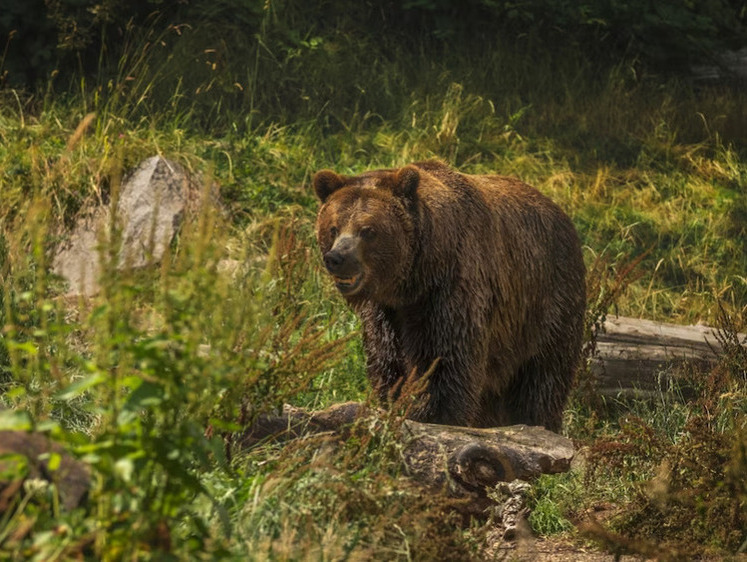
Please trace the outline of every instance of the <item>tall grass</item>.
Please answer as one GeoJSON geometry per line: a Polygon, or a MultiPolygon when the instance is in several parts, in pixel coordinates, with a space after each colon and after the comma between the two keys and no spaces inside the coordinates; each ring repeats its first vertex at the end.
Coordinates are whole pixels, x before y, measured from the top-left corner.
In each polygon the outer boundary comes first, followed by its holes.
{"type": "MultiPolygon", "coordinates": [[[[257,559],[354,558],[426,559],[447,553],[454,559],[473,557],[479,535],[466,532],[447,515],[448,507],[400,479],[395,417],[362,421],[345,444],[323,439],[236,453],[229,438],[260,413],[287,403],[317,407],[368,395],[357,322],[320,270],[313,232],[316,203],[308,185],[314,170],[329,166],[347,174],[437,156],[467,172],[499,172],[519,176],[554,198],[573,217],[583,240],[588,263],[602,263],[611,279],[642,255],[635,281],[608,306],[621,313],[684,322],[715,321],[721,303],[737,315],[747,307],[745,235],[747,168],[744,161],[744,92],[693,88],[687,84],[639,74],[635,63],[599,68],[570,46],[554,54],[496,39],[483,49],[358,33],[350,19],[312,23],[303,37],[282,35],[309,14],[267,2],[251,37],[219,2],[203,27],[127,28],[117,64],[66,83],[55,78],[43,93],[0,91],[0,388],[2,404],[26,415],[2,417],[4,427],[34,427],[49,434],[91,467],[93,476],[89,504],[73,512],[59,511],[54,488],[26,489],[0,519],[0,553],[11,558],[245,558],[248,552],[257,559]],[[155,152],[180,161],[188,170],[218,183],[223,207],[192,215],[159,267],[124,274],[115,269],[118,225],[112,224],[101,250],[102,292],[88,301],[64,298],[61,281],[49,274],[50,252],[89,206],[115,199],[123,171],[155,152]]],[[[546,533],[568,528],[556,511],[563,501],[539,485],[536,527],[546,533]]],[[[678,436],[684,422],[657,409],[646,418],[678,436]]],[[[613,431],[615,421],[582,419],[595,435],[613,431]]],[[[617,475],[616,498],[626,502],[635,497],[629,482],[617,475]]],[[[564,485],[576,495],[584,491],[572,477],[564,485]]]]}

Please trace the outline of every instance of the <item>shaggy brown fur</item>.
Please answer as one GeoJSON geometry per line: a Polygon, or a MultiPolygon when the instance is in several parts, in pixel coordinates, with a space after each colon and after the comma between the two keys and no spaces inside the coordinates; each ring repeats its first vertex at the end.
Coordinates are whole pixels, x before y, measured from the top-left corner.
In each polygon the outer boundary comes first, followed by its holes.
{"type": "Polygon", "coordinates": [[[421,421],[457,425],[486,426],[525,423],[558,430],[578,359],[582,339],[585,302],[585,272],[579,240],[571,221],[553,202],[533,188],[517,180],[498,175],[463,175],[436,161],[426,161],[395,170],[380,170],[348,178],[327,170],[316,173],[313,184],[322,205],[317,218],[317,234],[325,265],[341,293],[362,319],[369,377],[383,399],[412,370],[422,374],[438,361],[428,383],[428,397],[412,417],[421,421]]]}

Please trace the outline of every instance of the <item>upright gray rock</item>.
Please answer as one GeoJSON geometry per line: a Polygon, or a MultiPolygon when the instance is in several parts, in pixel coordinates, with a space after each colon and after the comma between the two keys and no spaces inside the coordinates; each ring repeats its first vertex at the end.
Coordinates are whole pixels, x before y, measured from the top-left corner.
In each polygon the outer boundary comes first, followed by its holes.
{"type": "MultiPolygon", "coordinates": [[[[155,155],[142,162],[122,184],[116,209],[116,216],[121,232],[121,244],[117,269],[128,267],[140,267],[159,262],[182,222],[190,203],[198,199],[199,189],[180,165],[155,155]]],[[[101,269],[99,247],[107,241],[112,210],[110,206],[103,206],[96,209],[76,225],[70,237],[60,244],[53,259],[53,271],[68,281],[68,295],[91,295],[98,292],[101,269]]]]}
{"type": "Polygon", "coordinates": [[[107,216],[109,216],[108,208],[99,208],[93,214],[80,219],[71,235],[59,244],[52,261],[52,271],[66,280],[68,284],[67,294],[72,296],[77,295],[92,295],[98,292],[99,288],[98,280],[100,275],[99,255],[97,249],[99,242],[99,234],[103,234],[107,216]]]}
{"type": "Polygon", "coordinates": [[[189,178],[181,166],[158,156],[154,156],[142,162],[134,172],[122,186],[117,211],[122,227],[122,246],[120,252],[120,266],[141,267],[160,260],[182,222],[191,190],[189,178]]]}

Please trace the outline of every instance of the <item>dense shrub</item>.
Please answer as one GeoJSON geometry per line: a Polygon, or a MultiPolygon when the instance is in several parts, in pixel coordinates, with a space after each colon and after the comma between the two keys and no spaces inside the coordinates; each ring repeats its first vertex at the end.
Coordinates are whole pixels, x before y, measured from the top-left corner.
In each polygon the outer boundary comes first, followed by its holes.
{"type": "Polygon", "coordinates": [[[510,34],[515,37],[530,35],[545,48],[554,43],[568,41],[593,49],[596,56],[603,53],[613,58],[623,54],[644,59],[658,65],[669,64],[677,65],[708,56],[724,48],[738,48],[744,46],[747,29],[747,14],[742,3],[732,0],[715,0],[711,2],[686,2],[682,0],[667,0],[663,2],[651,2],[644,0],[630,0],[623,2],[612,0],[590,0],[578,2],[563,0],[530,0],[520,1],[472,0],[466,3],[453,0],[410,0],[404,4],[406,9],[432,14],[432,27],[443,37],[458,37],[465,29],[473,33],[476,25],[486,34],[495,33],[510,34]]]}

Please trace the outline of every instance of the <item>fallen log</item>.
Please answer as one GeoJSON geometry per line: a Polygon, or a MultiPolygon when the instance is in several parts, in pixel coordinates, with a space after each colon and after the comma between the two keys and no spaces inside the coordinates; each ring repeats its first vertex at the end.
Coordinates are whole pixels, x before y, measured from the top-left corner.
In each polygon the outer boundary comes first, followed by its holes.
{"type": "Polygon", "coordinates": [[[403,454],[407,473],[422,485],[435,490],[447,490],[450,496],[465,499],[461,512],[478,515],[495,502],[488,497],[487,492],[501,482],[511,482],[517,480],[532,480],[543,474],[554,474],[568,471],[574,454],[574,448],[571,440],[540,427],[521,425],[482,429],[424,424],[407,420],[404,425],[403,437],[406,441],[403,454]]]}
{"type": "Polygon", "coordinates": [[[62,506],[70,510],[84,503],[90,484],[90,473],[87,466],[73,457],[60,446],[42,434],[30,432],[10,430],[2,430],[0,434],[0,514],[4,513],[25,482],[30,479],[42,480],[56,485],[62,506]],[[58,459],[53,463],[49,461],[54,454],[58,459]],[[50,463],[56,466],[50,468],[50,463]]]}
{"type": "MultiPolygon", "coordinates": [[[[466,514],[478,514],[494,502],[487,497],[487,490],[502,482],[533,479],[544,473],[559,473],[569,470],[574,451],[572,441],[540,427],[521,425],[484,429],[428,424],[403,419],[400,435],[405,473],[425,487],[463,500],[459,509],[466,514]]],[[[285,405],[281,415],[260,417],[241,438],[239,445],[247,449],[267,440],[279,440],[297,438],[307,434],[330,433],[345,439],[357,418],[376,414],[363,404],[348,402],[315,412],[285,405]]]]}
{"type": "MultiPolygon", "coordinates": [[[[567,471],[574,453],[571,441],[540,427],[518,426],[482,429],[425,424],[405,419],[402,426],[403,458],[407,474],[426,487],[448,491],[453,497],[464,498],[467,512],[478,513],[491,503],[485,492],[500,482],[532,479],[541,474],[567,471]]],[[[597,338],[596,351],[591,360],[592,373],[596,378],[598,392],[604,396],[617,398],[650,397],[666,390],[678,371],[685,363],[705,370],[716,364],[721,346],[713,328],[705,326],[682,326],[621,317],[607,319],[597,338]]],[[[363,405],[356,403],[344,403],[316,412],[286,406],[280,416],[261,416],[242,436],[240,443],[246,449],[268,439],[290,439],[313,433],[330,433],[344,438],[350,426],[359,416],[367,415],[363,405]]],[[[744,341],[746,336],[739,334],[740,341],[744,341]]]]}
{"type": "MultiPolygon", "coordinates": [[[[668,390],[672,381],[685,365],[707,372],[716,364],[721,347],[714,328],[700,325],[684,326],[623,317],[607,318],[597,338],[596,353],[591,359],[592,372],[596,379],[598,393],[606,397],[621,398],[648,398],[668,390]]],[[[746,341],[747,335],[738,334],[740,341],[746,341]]],[[[684,387],[684,395],[688,393],[684,387]]]]}

